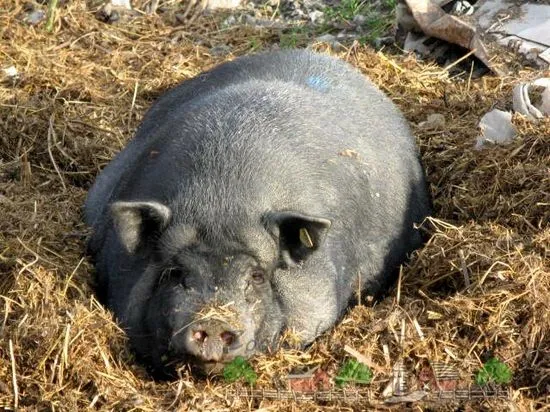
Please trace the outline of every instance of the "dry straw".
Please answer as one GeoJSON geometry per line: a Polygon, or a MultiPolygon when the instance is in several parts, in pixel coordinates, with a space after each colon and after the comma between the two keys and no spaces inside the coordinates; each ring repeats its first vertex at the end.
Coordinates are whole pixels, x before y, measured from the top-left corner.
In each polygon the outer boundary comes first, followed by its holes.
{"type": "MultiPolygon", "coordinates": [[[[192,26],[177,27],[157,16],[142,15],[131,22],[113,26],[100,23],[84,2],[61,2],[51,32],[21,23],[24,3],[18,0],[0,5],[0,68],[15,66],[19,75],[0,84],[0,340],[0,404],[25,410],[182,410],[267,408],[271,410],[316,410],[321,407],[309,401],[296,408],[290,400],[246,400],[230,395],[235,388],[219,379],[196,380],[184,369],[176,382],[152,382],[128,353],[125,336],[91,294],[91,267],[84,257],[85,228],[81,222],[80,209],[87,190],[97,173],[131,136],[145,110],[163,90],[222,61],[276,41],[277,32],[247,28],[224,28],[212,16],[196,20],[192,26]],[[233,56],[216,57],[209,54],[210,48],[225,43],[233,49],[233,56]]],[[[285,374],[297,366],[320,366],[331,375],[348,355],[346,345],[367,358],[375,376],[368,390],[370,407],[383,407],[380,396],[391,378],[392,366],[401,358],[411,369],[424,360],[455,363],[465,381],[480,367],[485,356],[492,353],[513,368],[512,400],[478,402],[472,408],[533,410],[549,406],[550,375],[550,122],[530,123],[519,117],[513,117],[521,137],[507,146],[473,150],[479,117],[493,107],[509,108],[511,88],[518,81],[541,75],[526,69],[510,77],[450,78],[444,70],[408,57],[379,53],[356,45],[339,55],[367,74],[402,108],[418,137],[434,197],[435,217],[425,224],[434,236],[403,270],[399,288],[378,304],[357,307],[333,330],[321,337],[306,353],[288,350],[255,358],[252,363],[259,376],[257,390],[286,387],[285,374]],[[432,113],[442,114],[447,122],[443,130],[429,130],[416,126],[432,113]]],[[[337,400],[321,402],[323,409],[353,408],[353,404],[337,400]]]]}

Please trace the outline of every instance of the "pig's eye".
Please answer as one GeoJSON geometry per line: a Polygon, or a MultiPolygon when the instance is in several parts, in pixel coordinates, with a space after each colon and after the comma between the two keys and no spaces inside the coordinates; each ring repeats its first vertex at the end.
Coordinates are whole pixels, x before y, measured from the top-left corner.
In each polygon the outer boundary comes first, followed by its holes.
{"type": "Polygon", "coordinates": [[[253,269],[251,273],[251,278],[254,283],[259,285],[265,282],[265,273],[262,269],[258,268],[254,269],[253,269]]]}

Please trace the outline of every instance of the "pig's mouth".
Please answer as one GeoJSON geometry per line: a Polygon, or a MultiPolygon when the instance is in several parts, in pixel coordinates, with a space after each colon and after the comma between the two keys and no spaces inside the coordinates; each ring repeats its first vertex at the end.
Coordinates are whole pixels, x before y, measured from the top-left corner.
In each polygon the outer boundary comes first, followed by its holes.
{"type": "MultiPolygon", "coordinates": [[[[221,352],[214,354],[206,344],[196,352],[192,353],[187,351],[181,352],[169,350],[167,355],[168,361],[165,366],[173,370],[178,370],[189,369],[194,375],[205,376],[218,375],[222,373],[226,365],[231,363],[238,357],[249,358],[255,354],[274,350],[277,346],[274,339],[273,341],[262,341],[263,344],[253,345],[246,345],[242,342],[236,341],[229,345],[221,352]]],[[[276,336],[280,336],[280,331],[276,336]]]]}
{"type": "Polygon", "coordinates": [[[185,370],[189,371],[193,374],[205,376],[218,374],[224,370],[225,366],[233,361],[238,357],[249,358],[254,354],[275,350],[282,331],[282,325],[277,322],[265,322],[263,318],[257,319],[248,313],[244,314],[227,310],[228,306],[210,305],[199,312],[195,312],[191,318],[181,319],[179,324],[174,326],[169,333],[168,339],[158,346],[163,348],[156,353],[158,365],[166,370],[179,373],[185,370]]]}
{"type": "Polygon", "coordinates": [[[225,320],[209,318],[194,321],[177,330],[172,334],[166,355],[166,367],[178,369],[188,367],[194,372],[209,375],[221,372],[226,364],[230,362],[238,356],[248,357],[251,353],[247,353],[246,348],[241,338],[246,335],[245,331],[237,328],[225,320]]]}

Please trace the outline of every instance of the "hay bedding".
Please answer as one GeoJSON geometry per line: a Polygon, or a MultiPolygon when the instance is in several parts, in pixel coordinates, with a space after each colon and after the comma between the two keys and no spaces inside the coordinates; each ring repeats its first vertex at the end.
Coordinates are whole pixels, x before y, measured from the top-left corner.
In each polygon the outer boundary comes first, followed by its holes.
{"type": "Polygon", "coordinates": [[[234,55],[244,54],[261,43],[266,47],[276,39],[275,33],[241,28],[221,29],[214,18],[202,18],[193,27],[177,28],[165,24],[160,17],[141,17],[128,24],[109,26],[97,21],[83,2],[67,2],[61,9],[52,34],[46,34],[42,26],[29,27],[18,20],[25,3],[18,1],[0,3],[0,65],[17,67],[20,77],[0,85],[0,292],[1,296],[0,405],[25,410],[182,410],[267,408],[290,410],[383,407],[379,400],[394,365],[401,355],[412,368],[424,360],[454,362],[467,380],[491,353],[504,360],[514,371],[510,401],[490,401],[470,404],[467,408],[536,410],[549,407],[550,381],[550,121],[535,125],[515,117],[521,137],[511,145],[473,151],[478,118],[494,105],[507,109],[512,85],[518,80],[531,78],[537,73],[522,71],[509,78],[451,79],[440,68],[420,63],[411,58],[374,53],[370,48],[355,46],[340,55],[372,77],[406,113],[419,139],[432,188],[437,219],[426,223],[434,236],[403,271],[401,285],[379,304],[356,307],[332,332],[320,338],[306,354],[290,350],[252,360],[259,377],[257,388],[273,387],[296,365],[320,365],[331,374],[345,358],[344,344],[366,355],[376,377],[370,386],[371,404],[304,403],[297,406],[287,401],[243,401],[227,395],[231,386],[218,379],[198,382],[185,369],[179,382],[152,382],[127,352],[125,336],[91,294],[91,268],[83,255],[86,232],[80,217],[80,206],[95,175],[131,136],[145,110],[164,89],[222,61],[209,55],[208,48],[222,43],[231,45],[234,55]],[[442,113],[447,121],[444,130],[427,130],[416,126],[431,113],[442,113]]]}

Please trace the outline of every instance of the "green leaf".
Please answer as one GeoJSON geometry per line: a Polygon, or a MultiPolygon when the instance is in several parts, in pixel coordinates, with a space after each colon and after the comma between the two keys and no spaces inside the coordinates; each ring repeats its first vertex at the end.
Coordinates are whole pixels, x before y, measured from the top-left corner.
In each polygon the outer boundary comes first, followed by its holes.
{"type": "Polygon", "coordinates": [[[506,384],[511,382],[513,374],[510,368],[506,364],[499,360],[495,358],[490,358],[484,365],[476,374],[475,379],[476,384],[481,385],[485,385],[489,383],[506,384]]]}
{"type": "Polygon", "coordinates": [[[242,356],[237,356],[232,362],[234,365],[242,368],[246,367],[248,364],[248,363],[245,358],[241,357],[242,356]]]}
{"type": "Polygon", "coordinates": [[[338,374],[335,379],[337,386],[341,387],[348,383],[355,383],[368,384],[372,381],[373,375],[371,369],[367,366],[353,359],[348,359],[342,366],[338,374]]]}
{"type": "Polygon", "coordinates": [[[254,385],[257,379],[257,375],[247,360],[239,356],[234,359],[229,363],[224,366],[223,375],[225,382],[232,383],[242,378],[250,385],[254,385]]]}
{"type": "Polygon", "coordinates": [[[250,369],[251,370],[246,370],[244,373],[244,378],[247,383],[252,386],[253,385],[254,385],[257,379],[257,375],[254,371],[250,369]]]}

